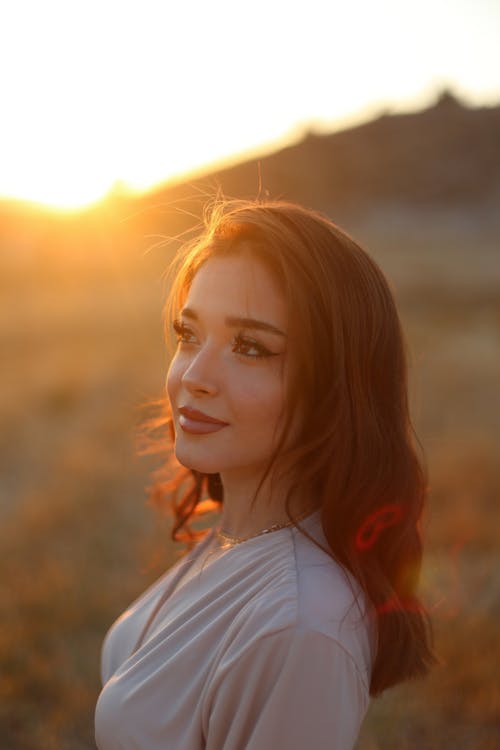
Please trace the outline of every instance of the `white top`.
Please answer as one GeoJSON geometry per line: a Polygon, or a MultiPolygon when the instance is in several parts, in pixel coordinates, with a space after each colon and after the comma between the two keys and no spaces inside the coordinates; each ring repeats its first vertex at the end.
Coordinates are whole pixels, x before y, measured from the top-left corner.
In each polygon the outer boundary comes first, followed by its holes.
{"type": "MultiPolygon", "coordinates": [[[[356,583],[332,559],[293,526],[248,540],[212,557],[213,531],[194,550],[143,594],[114,624],[106,636],[102,656],[103,687],[96,709],[96,739],[99,750],[348,750],[352,749],[369,702],[369,685],[374,643],[373,621],[365,612],[364,599],[356,583]]],[[[317,512],[301,522],[302,528],[327,547],[317,512]]]]}

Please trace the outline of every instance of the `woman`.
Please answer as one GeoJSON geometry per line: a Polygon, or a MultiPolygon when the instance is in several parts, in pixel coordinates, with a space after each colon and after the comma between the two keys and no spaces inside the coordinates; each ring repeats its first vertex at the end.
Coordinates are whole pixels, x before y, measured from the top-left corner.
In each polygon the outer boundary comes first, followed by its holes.
{"type": "Polygon", "coordinates": [[[352,749],[371,696],[407,678],[425,673],[432,661],[426,616],[415,593],[422,554],[418,526],[425,494],[424,476],[414,449],[408,409],[405,356],[399,320],[390,291],[381,271],[363,250],[322,215],[284,202],[235,203],[218,206],[202,236],[182,253],[170,297],[169,314],[178,344],[166,379],[177,461],[189,470],[192,482],[175,508],[174,539],[186,528],[208,492],[221,508],[219,521],[189,554],[130,607],[108,633],[103,650],[103,687],[96,713],[96,735],[99,749],[184,750],[352,749]]]}

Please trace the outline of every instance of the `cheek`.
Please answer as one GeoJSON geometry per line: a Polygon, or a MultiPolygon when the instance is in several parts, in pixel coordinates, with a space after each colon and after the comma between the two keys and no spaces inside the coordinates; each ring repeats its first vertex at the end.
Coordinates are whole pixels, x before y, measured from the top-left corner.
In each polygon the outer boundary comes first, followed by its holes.
{"type": "Polygon", "coordinates": [[[268,377],[262,378],[252,378],[239,383],[237,401],[241,410],[251,421],[259,421],[264,425],[275,422],[282,414],[284,410],[284,389],[281,379],[270,373],[268,377]]]}
{"type": "Polygon", "coordinates": [[[174,403],[181,384],[182,372],[181,365],[177,356],[174,356],[169,367],[166,378],[166,392],[171,405],[174,403]]]}

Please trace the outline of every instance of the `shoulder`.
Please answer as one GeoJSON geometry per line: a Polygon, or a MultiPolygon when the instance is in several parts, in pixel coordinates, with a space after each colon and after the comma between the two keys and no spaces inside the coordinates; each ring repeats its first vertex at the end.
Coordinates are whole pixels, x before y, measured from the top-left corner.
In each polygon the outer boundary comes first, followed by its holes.
{"type": "Polygon", "coordinates": [[[370,609],[363,591],[354,577],[332,557],[328,550],[328,544],[322,531],[319,519],[309,519],[305,530],[312,539],[307,536],[298,529],[293,529],[294,558],[297,586],[298,621],[305,626],[324,631],[326,635],[340,636],[343,630],[353,627],[369,618],[370,609]]]}
{"type": "Polygon", "coordinates": [[[317,543],[310,539],[297,529],[288,529],[286,562],[277,554],[275,575],[269,576],[258,593],[243,607],[228,634],[226,655],[236,659],[245,651],[261,647],[270,641],[291,645],[300,643],[302,649],[342,650],[353,663],[365,682],[369,681],[375,646],[374,619],[361,589],[353,577],[317,544],[327,548],[326,540],[322,535],[319,519],[309,518],[305,529],[317,543]]]}
{"type": "MultiPolygon", "coordinates": [[[[299,531],[294,530],[294,534],[297,580],[297,626],[303,630],[318,633],[333,641],[348,654],[364,677],[365,681],[369,683],[371,670],[376,648],[376,621],[372,608],[359,584],[354,577],[325,551],[312,542],[299,531]]],[[[308,530],[320,544],[327,549],[327,543],[322,533],[318,520],[317,527],[310,526],[308,530]]]]}

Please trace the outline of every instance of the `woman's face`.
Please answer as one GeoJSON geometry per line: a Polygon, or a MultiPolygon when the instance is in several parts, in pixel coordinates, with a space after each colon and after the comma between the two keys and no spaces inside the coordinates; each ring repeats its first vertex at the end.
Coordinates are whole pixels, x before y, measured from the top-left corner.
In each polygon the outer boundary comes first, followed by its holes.
{"type": "Polygon", "coordinates": [[[175,452],[178,460],[187,467],[205,473],[220,473],[223,479],[260,478],[267,465],[279,438],[284,417],[287,329],[287,312],[285,300],[274,279],[264,265],[247,254],[210,258],[196,273],[183,307],[175,324],[178,346],[167,376],[167,387],[175,428],[175,452]]]}

